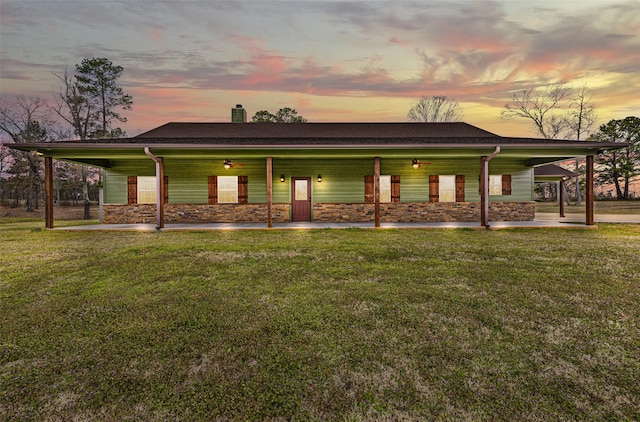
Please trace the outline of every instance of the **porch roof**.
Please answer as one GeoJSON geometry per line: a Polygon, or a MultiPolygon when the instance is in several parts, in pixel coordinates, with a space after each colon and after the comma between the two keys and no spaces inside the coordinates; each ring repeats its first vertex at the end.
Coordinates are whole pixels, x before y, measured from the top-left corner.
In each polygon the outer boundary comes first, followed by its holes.
{"type": "Polygon", "coordinates": [[[95,139],[83,141],[62,141],[46,143],[8,144],[11,148],[27,151],[34,151],[49,157],[109,168],[115,160],[121,160],[145,158],[144,147],[150,148],[156,156],[183,158],[227,158],[232,155],[241,158],[254,158],[271,156],[285,158],[361,158],[379,156],[384,158],[465,157],[488,155],[497,147],[501,148],[500,157],[518,158],[530,166],[559,161],[564,159],[597,154],[603,150],[622,148],[628,144],[510,137],[502,137],[466,123],[296,123],[284,124],[262,123],[169,123],[134,137],[113,139],[95,139]]]}

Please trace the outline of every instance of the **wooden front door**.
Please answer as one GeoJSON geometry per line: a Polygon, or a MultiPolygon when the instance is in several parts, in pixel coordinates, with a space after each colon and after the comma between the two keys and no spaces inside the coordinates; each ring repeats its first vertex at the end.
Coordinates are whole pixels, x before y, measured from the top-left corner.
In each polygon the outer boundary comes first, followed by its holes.
{"type": "Polygon", "coordinates": [[[311,178],[294,178],[292,180],[292,221],[311,221],[311,178]]]}

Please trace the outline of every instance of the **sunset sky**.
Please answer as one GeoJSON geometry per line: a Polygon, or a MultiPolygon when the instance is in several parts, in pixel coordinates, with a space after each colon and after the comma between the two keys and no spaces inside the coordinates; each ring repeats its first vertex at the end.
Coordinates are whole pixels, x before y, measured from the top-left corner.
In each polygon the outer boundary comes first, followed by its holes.
{"type": "Polygon", "coordinates": [[[586,86],[592,90],[600,124],[632,115],[640,117],[640,2],[595,0],[405,1],[185,1],[1,1],[0,92],[3,102],[20,95],[50,99],[57,88],[56,75],[90,57],[105,57],[126,69],[119,83],[134,99],[133,109],[124,113],[129,122],[122,127],[132,136],[170,121],[229,122],[231,108],[242,103],[250,117],[259,110],[277,111],[280,107],[292,107],[311,122],[406,121],[409,107],[422,95],[447,95],[461,104],[464,121],[503,136],[536,136],[525,120],[501,121],[500,113],[515,91],[563,80],[576,87],[586,86]]]}

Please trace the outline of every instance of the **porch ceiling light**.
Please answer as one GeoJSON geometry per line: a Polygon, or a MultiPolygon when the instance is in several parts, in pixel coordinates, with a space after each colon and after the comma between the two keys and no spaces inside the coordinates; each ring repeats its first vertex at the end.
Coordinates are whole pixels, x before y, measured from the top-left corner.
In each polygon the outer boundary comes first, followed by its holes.
{"type": "Polygon", "coordinates": [[[421,165],[430,165],[433,163],[429,162],[421,162],[416,158],[412,160],[412,166],[414,169],[418,169],[421,165]]]}
{"type": "Polygon", "coordinates": [[[318,183],[322,182],[322,176],[320,175],[318,175],[317,178],[318,183]]]}

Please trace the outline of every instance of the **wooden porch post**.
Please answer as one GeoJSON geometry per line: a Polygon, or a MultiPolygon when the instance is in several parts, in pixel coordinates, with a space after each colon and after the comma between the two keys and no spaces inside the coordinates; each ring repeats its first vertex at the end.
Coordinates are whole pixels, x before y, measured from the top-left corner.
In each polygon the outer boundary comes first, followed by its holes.
{"type": "Polygon", "coordinates": [[[380,157],[375,157],[374,170],[374,198],[375,220],[375,227],[381,227],[380,204],[380,157]]]}
{"type": "Polygon", "coordinates": [[[586,221],[586,225],[595,225],[594,218],[594,156],[591,155],[586,157],[586,221]]]}
{"type": "Polygon", "coordinates": [[[53,210],[54,197],[53,188],[53,161],[52,157],[44,157],[45,175],[45,227],[49,229],[54,227],[53,210]]]}
{"type": "Polygon", "coordinates": [[[558,190],[559,210],[559,216],[561,217],[565,217],[564,200],[564,195],[565,191],[564,186],[564,180],[562,180],[558,182],[558,190]]]}
{"type": "Polygon", "coordinates": [[[163,161],[162,157],[158,157],[158,161],[156,161],[157,187],[157,229],[164,228],[164,199],[165,185],[164,170],[163,161]]]}
{"type": "Polygon", "coordinates": [[[489,161],[487,156],[482,156],[481,159],[480,187],[481,205],[481,226],[488,227],[489,202],[488,199],[489,198],[488,163],[489,161]]]}
{"type": "Polygon", "coordinates": [[[272,206],[273,184],[273,176],[272,161],[272,157],[267,157],[266,160],[267,194],[267,227],[271,229],[273,224],[272,219],[272,206]]]}

